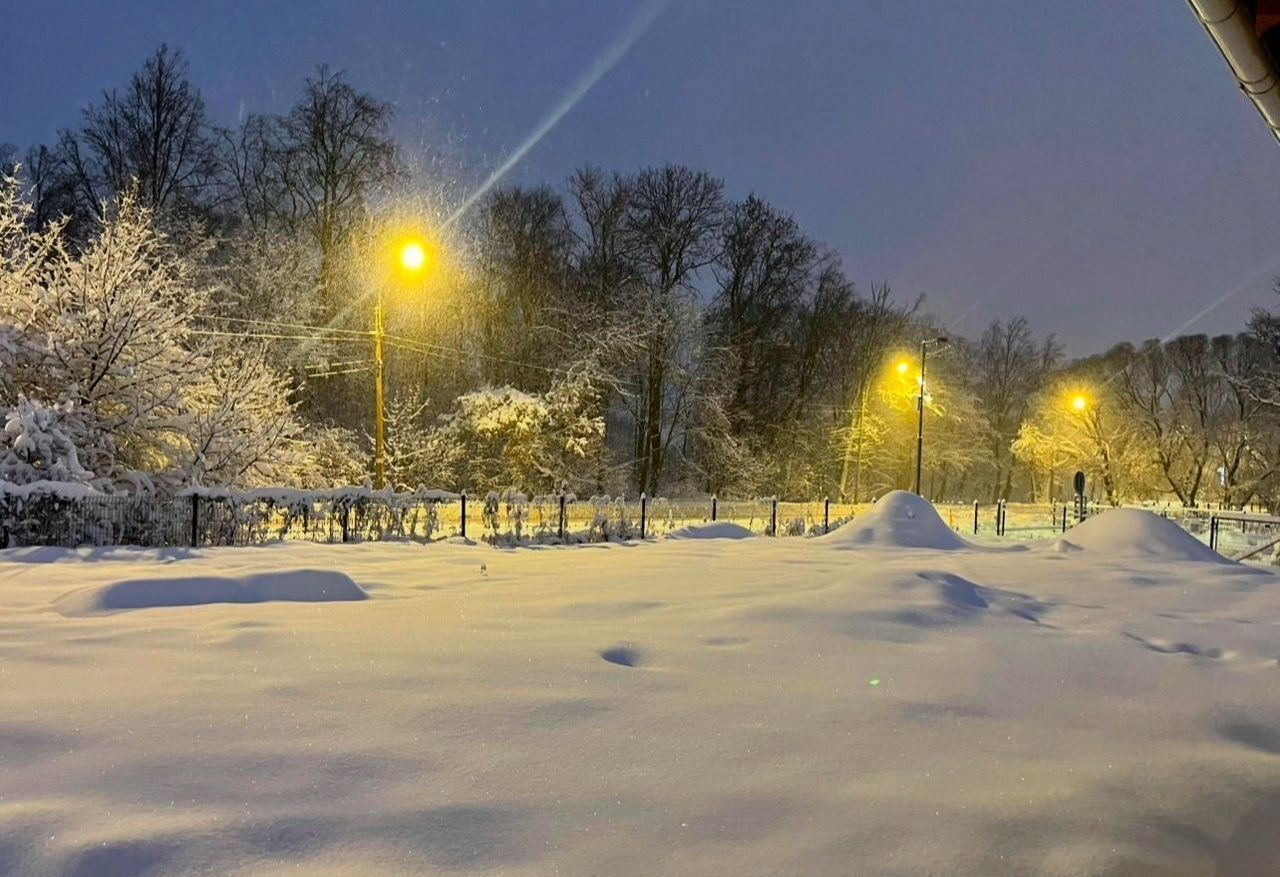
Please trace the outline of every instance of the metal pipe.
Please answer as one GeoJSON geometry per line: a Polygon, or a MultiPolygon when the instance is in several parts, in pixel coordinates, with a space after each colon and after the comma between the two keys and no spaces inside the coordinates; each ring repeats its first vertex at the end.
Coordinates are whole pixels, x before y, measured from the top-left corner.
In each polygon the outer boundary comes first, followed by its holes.
{"type": "Polygon", "coordinates": [[[1240,0],[1188,0],[1190,6],[1231,69],[1240,87],[1253,104],[1275,137],[1280,141],[1280,77],[1277,73],[1276,64],[1258,36],[1255,19],[1248,6],[1240,0]]]}

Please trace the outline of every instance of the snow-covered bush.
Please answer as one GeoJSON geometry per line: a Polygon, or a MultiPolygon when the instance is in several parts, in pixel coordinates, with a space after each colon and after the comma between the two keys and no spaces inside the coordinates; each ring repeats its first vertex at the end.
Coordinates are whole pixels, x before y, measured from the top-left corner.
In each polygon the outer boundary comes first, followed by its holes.
{"type": "MultiPolygon", "coordinates": [[[[445,485],[452,488],[497,491],[515,487],[549,493],[561,488],[582,486],[575,482],[603,455],[604,421],[599,412],[598,391],[589,373],[570,371],[543,394],[526,393],[510,387],[484,389],[459,396],[454,411],[412,446],[411,457],[415,464],[403,470],[416,481],[445,485]]],[[[397,447],[407,447],[407,442],[393,440],[397,447]]]]}
{"type": "Polygon", "coordinates": [[[0,434],[0,480],[20,484],[42,481],[88,483],[93,479],[93,473],[81,466],[76,440],[83,427],[74,417],[72,402],[48,406],[19,394],[16,405],[6,412],[3,430],[0,434]]]}
{"type": "Polygon", "coordinates": [[[633,519],[625,498],[620,496],[615,499],[608,496],[593,496],[589,501],[593,509],[593,517],[588,536],[591,542],[603,542],[627,540],[634,538],[638,535],[638,525],[633,519]]]}
{"type": "Polygon", "coordinates": [[[16,179],[0,179],[0,365],[0,407],[17,410],[19,398],[53,400],[63,424],[74,415],[76,444],[78,465],[109,482],[128,483],[130,472],[150,473],[162,486],[196,482],[247,485],[289,480],[300,452],[298,425],[286,389],[261,350],[249,348],[201,328],[201,320],[216,290],[198,279],[201,253],[175,247],[154,225],[152,214],[130,193],[111,206],[96,232],[76,248],[63,241],[61,225],[31,233],[23,221],[31,209],[22,199],[16,179]]]}

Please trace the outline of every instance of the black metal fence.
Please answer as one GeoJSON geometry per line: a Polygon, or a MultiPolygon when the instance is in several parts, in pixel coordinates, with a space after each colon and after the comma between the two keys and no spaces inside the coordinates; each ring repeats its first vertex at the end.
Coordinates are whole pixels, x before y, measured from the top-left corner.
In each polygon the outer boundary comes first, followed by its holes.
{"type": "Polygon", "coordinates": [[[236,494],[213,491],[164,499],[151,495],[112,496],[33,493],[29,495],[0,494],[0,547],[133,545],[146,547],[245,545],[290,541],[337,543],[392,540],[425,542],[454,537],[482,539],[499,544],[604,541],[662,536],[696,524],[721,521],[736,524],[760,535],[795,536],[823,533],[854,516],[859,507],[831,502],[786,502],[773,499],[740,500],[597,497],[581,500],[569,494],[528,498],[511,492],[476,498],[433,491],[411,494],[353,490],[349,491],[265,491],[236,494]]]}
{"type": "MultiPolygon", "coordinates": [[[[788,537],[824,534],[872,506],[829,501],[793,502],[770,498],[749,500],[594,497],[582,500],[570,494],[530,497],[508,491],[478,498],[435,491],[404,493],[351,489],[330,491],[201,492],[167,499],[147,494],[120,496],[43,493],[0,493],[0,547],[125,545],[149,547],[249,545],[289,541],[336,543],[396,540],[424,542],[461,537],[501,544],[592,542],[651,538],[671,534],[689,526],[712,522],[730,522],[758,535],[788,537]]],[[[941,517],[959,533],[1012,539],[1036,539],[1056,536],[1100,508],[1067,504],[970,503],[936,505],[941,517]]],[[[1226,556],[1265,563],[1280,554],[1280,517],[1168,507],[1153,507],[1226,556]]]]}

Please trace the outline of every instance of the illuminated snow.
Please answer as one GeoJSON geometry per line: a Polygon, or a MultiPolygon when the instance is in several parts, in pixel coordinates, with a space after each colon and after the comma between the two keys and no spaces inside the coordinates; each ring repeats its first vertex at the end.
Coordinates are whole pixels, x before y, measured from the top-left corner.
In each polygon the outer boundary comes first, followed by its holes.
{"type": "MultiPolygon", "coordinates": [[[[1280,582],[1272,573],[1227,563],[1184,562],[1093,544],[1080,551],[906,548],[838,539],[693,539],[514,551],[467,544],[308,546],[200,550],[17,550],[0,553],[0,875],[238,874],[981,875],[1263,875],[1280,852],[1280,638],[1280,582]],[[213,603],[64,612],[85,595],[119,593],[119,582],[171,582],[180,594],[202,581],[284,581],[314,596],[310,569],[349,579],[370,596],[364,601],[213,603]]],[[[164,593],[132,584],[125,593],[164,593]]]]}

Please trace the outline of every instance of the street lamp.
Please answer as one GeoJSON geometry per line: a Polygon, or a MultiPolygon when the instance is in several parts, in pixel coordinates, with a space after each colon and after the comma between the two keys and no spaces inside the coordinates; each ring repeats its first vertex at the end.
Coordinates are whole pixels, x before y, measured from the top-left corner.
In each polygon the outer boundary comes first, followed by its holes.
{"type": "MultiPolygon", "coordinates": [[[[384,283],[378,282],[374,326],[375,391],[375,488],[381,490],[385,485],[386,472],[385,445],[384,364],[383,348],[385,333],[383,294],[384,283]]],[[[423,244],[414,239],[400,241],[397,247],[396,259],[403,275],[416,277],[426,265],[427,253],[423,244]]]]}
{"type": "Polygon", "coordinates": [[[426,262],[426,252],[422,245],[415,241],[408,241],[401,246],[400,253],[400,262],[403,269],[413,272],[420,270],[426,262]]]}
{"type": "MultiPolygon", "coordinates": [[[[918,415],[915,481],[914,492],[918,495],[922,495],[922,475],[923,441],[925,398],[925,380],[927,352],[930,346],[942,346],[949,342],[945,336],[940,336],[935,338],[923,340],[920,346],[920,369],[918,399],[918,415]]],[[[905,363],[899,365],[899,373],[906,372],[902,367],[905,363]]]]}

